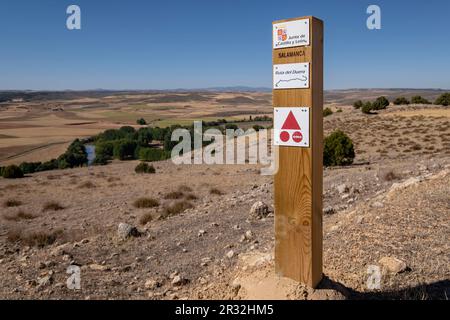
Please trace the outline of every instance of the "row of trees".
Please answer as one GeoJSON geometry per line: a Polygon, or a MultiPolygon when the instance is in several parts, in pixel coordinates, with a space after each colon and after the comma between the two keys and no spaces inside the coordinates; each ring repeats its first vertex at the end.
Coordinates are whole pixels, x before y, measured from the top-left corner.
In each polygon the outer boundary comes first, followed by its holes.
{"type": "Polygon", "coordinates": [[[352,106],[356,109],[361,109],[362,112],[368,114],[372,113],[372,111],[376,111],[386,109],[388,105],[389,106],[390,102],[389,101],[386,97],[383,96],[378,98],[373,102],[369,101],[364,102],[360,100],[356,101],[352,106]]]}
{"type": "MultiPolygon", "coordinates": [[[[373,102],[368,101],[364,102],[360,100],[354,102],[353,107],[356,109],[361,109],[362,112],[368,114],[372,113],[374,111],[385,109],[389,106],[390,102],[386,97],[379,97],[373,102]]],[[[400,97],[396,98],[393,102],[394,105],[424,104],[433,104],[428,100],[419,95],[411,97],[411,101],[404,97],[400,97]]],[[[450,93],[444,93],[437,98],[434,103],[436,105],[441,105],[446,106],[450,105],[450,93]]]]}
{"type": "Polygon", "coordinates": [[[87,165],[88,161],[86,149],[83,143],[79,139],[75,139],[69,146],[65,153],[61,155],[56,159],[54,159],[44,162],[22,162],[19,166],[15,165],[8,166],[0,169],[1,175],[6,178],[21,178],[26,174],[57,169],[64,169],[84,166],[87,165]]]}

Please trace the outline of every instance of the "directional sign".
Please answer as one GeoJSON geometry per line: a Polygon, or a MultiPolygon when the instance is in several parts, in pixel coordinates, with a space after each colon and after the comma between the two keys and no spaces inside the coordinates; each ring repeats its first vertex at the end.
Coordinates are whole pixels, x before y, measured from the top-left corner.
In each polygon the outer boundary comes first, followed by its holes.
{"type": "Polygon", "coordinates": [[[275,64],[273,67],[273,89],[292,89],[301,88],[299,89],[309,88],[309,63],[293,63],[289,64],[275,64]]]}
{"type": "Polygon", "coordinates": [[[281,146],[309,147],[309,108],[305,107],[296,107],[294,108],[274,108],[274,144],[281,146]]]}
{"type": "Polygon", "coordinates": [[[309,19],[298,20],[273,24],[273,49],[285,48],[299,46],[308,46],[310,43],[310,28],[309,19]]]}

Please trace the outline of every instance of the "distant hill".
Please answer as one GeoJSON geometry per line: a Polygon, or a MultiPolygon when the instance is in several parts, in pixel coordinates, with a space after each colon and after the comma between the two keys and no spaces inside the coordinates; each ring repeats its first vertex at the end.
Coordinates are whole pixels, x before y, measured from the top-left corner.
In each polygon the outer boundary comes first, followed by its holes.
{"type": "MultiPolygon", "coordinates": [[[[217,87],[194,89],[153,90],[110,90],[100,89],[80,91],[71,91],[73,90],[60,91],[0,91],[0,102],[8,102],[17,99],[22,99],[26,101],[63,100],[67,100],[83,98],[101,98],[107,96],[115,95],[156,94],[185,93],[192,94],[196,93],[219,92],[259,92],[270,93],[273,89],[262,87],[232,86],[234,87],[217,87]]],[[[356,100],[373,100],[380,96],[385,96],[391,101],[398,97],[402,97],[410,98],[415,95],[419,95],[431,101],[432,101],[441,94],[450,90],[434,89],[356,89],[334,90],[327,90],[324,92],[325,103],[333,103],[342,105],[347,104],[351,104],[356,100]]]]}

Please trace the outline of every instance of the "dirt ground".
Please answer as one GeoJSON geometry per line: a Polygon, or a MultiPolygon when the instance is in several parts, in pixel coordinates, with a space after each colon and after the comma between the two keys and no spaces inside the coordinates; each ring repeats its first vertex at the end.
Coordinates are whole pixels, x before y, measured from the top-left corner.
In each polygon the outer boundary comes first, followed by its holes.
{"type": "Polygon", "coordinates": [[[37,173],[18,180],[0,180],[0,298],[5,299],[232,299],[278,298],[283,299],[376,299],[383,298],[406,299],[448,299],[450,287],[449,279],[450,191],[450,120],[445,109],[434,106],[390,108],[377,115],[366,116],[348,106],[342,106],[342,111],[325,118],[325,131],[340,127],[354,139],[357,157],[353,166],[324,170],[324,281],[316,291],[275,275],[273,264],[274,235],[273,212],[263,219],[252,219],[249,215],[250,208],[256,201],[263,201],[273,211],[273,177],[260,175],[260,165],[175,165],[169,161],[155,163],[156,174],[140,175],[134,172],[137,161],[115,162],[106,166],[71,169],[37,173]],[[378,265],[384,256],[399,259],[407,265],[401,272],[394,273],[383,270],[380,290],[370,290],[367,286],[367,266],[378,265]],[[67,268],[73,264],[81,269],[81,290],[67,289],[67,268]],[[123,240],[118,237],[118,226],[122,222],[138,227],[141,236],[123,240]],[[171,216],[164,215],[166,208],[178,202],[189,202],[192,207],[171,216]],[[154,198],[158,202],[154,208],[136,208],[135,201],[142,197],[154,198]],[[51,243],[40,248],[35,244],[51,243]]]}

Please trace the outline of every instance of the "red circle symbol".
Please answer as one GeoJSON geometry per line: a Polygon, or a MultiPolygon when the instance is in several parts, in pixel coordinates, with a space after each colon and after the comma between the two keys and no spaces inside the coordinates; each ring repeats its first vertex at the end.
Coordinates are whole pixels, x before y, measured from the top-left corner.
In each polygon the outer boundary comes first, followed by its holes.
{"type": "Polygon", "coordinates": [[[287,142],[289,140],[290,136],[288,132],[286,131],[282,131],[280,134],[280,138],[282,142],[287,142]]]}
{"type": "Polygon", "coordinates": [[[293,139],[296,143],[300,143],[302,141],[303,137],[301,133],[302,132],[297,131],[295,132],[294,133],[292,137],[293,139]]]}

